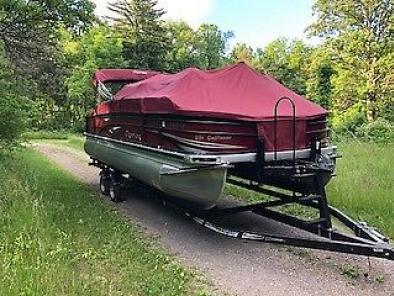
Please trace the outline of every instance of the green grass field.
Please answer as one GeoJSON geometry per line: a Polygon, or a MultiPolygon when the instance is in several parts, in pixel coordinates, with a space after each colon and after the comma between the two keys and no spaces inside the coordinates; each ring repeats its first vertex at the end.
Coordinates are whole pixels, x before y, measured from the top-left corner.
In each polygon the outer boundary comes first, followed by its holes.
{"type": "Polygon", "coordinates": [[[84,138],[81,134],[76,134],[60,132],[42,131],[37,131],[35,132],[26,132],[23,136],[27,141],[32,142],[37,142],[44,141],[47,143],[60,144],[72,148],[79,150],[83,150],[84,138]]]}
{"type": "Polygon", "coordinates": [[[365,221],[374,226],[390,238],[394,239],[394,166],[393,162],[394,144],[380,145],[368,143],[351,142],[353,143],[344,143],[339,145],[339,151],[343,154],[343,158],[338,160],[337,175],[328,186],[328,194],[329,202],[351,216],[360,221],[365,221]]]}
{"type": "Polygon", "coordinates": [[[0,160],[0,294],[9,296],[16,295],[205,295],[203,286],[195,279],[195,275],[179,265],[149,238],[145,236],[118,213],[94,195],[92,190],[61,170],[57,168],[44,157],[28,149],[20,152],[12,159],[0,160]]]}

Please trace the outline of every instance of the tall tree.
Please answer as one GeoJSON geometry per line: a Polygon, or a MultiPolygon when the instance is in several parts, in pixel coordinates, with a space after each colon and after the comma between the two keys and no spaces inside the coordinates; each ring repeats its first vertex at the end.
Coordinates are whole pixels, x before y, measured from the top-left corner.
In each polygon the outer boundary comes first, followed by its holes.
{"type": "Polygon", "coordinates": [[[225,61],[225,54],[228,48],[228,40],[234,36],[233,32],[231,31],[222,32],[217,25],[213,24],[202,24],[198,29],[196,33],[197,43],[197,51],[198,49],[200,67],[208,69],[216,68],[222,66],[225,61]]]}
{"type": "Polygon", "coordinates": [[[162,70],[164,67],[165,57],[168,47],[168,40],[167,33],[163,24],[162,17],[165,12],[161,9],[157,8],[157,0],[117,0],[109,5],[109,9],[118,15],[112,18],[115,28],[121,32],[124,42],[123,46],[124,50],[123,54],[125,59],[129,62],[130,67],[162,70]]]}
{"type": "MultiPolygon", "coordinates": [[[[369,121],[373,121],[383,107],[390,103],[390,96],[393,92],[393,84],[388,83],[394,64],[394,0],[342,0],[338,1],[322,0],[317,0],[314,6],[314,11],[317,16],[317,20],[309,29],[310,34],[326,38],[328,48],[332,50],[337,62],[338,74],[336,80],[336,87],[343,90],[343,92],[353,95],[356,91],[356,97],[342,96],[343,100],[362,105],[369,121]],[[348,89],[353,86],[352,90],[348,89]]],[[[340,100],[336,103],[340,106],[345,106],[350,104],[340,100]]]]}
{"type": "Polygon", "coordinates": [[[171,72],[176,72],[184,69],[188,67],[199,66],[197,40],[195,32],[185,21],[173,22],[173,21],[166,24],[167,31],[169,32],[169,36],[170,44],[166,60],[167,64],[166,69],[171,72]]]}
{"type": "Polygon", "coordinates": [[[49,108],[53,110],[53,98],[64,99],[63,82],[64,69],[59,62],[59,28],[63,28],[75,35],[80,34],[95,21],[94,11],[94,4],[88,0],[0,0],[0,46],[8,62],[10,72],[13,80],[23,81],[23,87],[15,88],[9,94],[16,98],[24,98],[26,102],[30,98],[35,100],[34,104],[42,105],[43,109],[49,108]],[[17,78],[23,76],[23,80],[17,78]]]}

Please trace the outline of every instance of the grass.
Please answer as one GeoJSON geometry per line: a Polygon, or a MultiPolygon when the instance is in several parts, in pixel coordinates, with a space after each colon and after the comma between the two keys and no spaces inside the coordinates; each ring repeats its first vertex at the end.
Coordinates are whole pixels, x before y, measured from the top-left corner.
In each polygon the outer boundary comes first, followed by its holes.
{"type": "Polygon", "coordinates": [[[54,131],[38,131],[34,132],[29,132],[24,134],[24,138],[29,141],[44,141],[48,143],[56,144],[60,144],[67,147],[79,150],[83,150],[84,139],[83,135],[64,132],[58,131],[60,132],[54,131]]]}
{"type": "Polygon", "coordinates": [[[118,213],[96,197],[92,190],[52,164],[44,157],[28,149],[17,153],[14,158],[0,161],[0,233],[0,295],[194,295],[206,295],[193,274],[182,267],[118,213]]]}
{"type": "Polygon", "coordinates": [[[365,221],[372,225],[389,237],[394,239],[394,174],[394,166],[392,163],[393,158],[394,144],[381,145],[370,143],[353,142],[349,143],[340,144],[338,148],[343,155],[343,158],[338,160],[337,175],[328,186],[328,194],[329,202],[350,215],[357,220],[361,221],[365,221]]]}
{"type": "MultiPolygon", "coordinates": [[[[62,144],[68,147],[79,150],[83,150],[84,141],[84,137],[83,137],[79,135],[69,135],[67,139],[63,141],[61,141],[62,144]]],[[[59,143],[59,141],[48,141],[50,142],[54,142],[59,143]]]]}

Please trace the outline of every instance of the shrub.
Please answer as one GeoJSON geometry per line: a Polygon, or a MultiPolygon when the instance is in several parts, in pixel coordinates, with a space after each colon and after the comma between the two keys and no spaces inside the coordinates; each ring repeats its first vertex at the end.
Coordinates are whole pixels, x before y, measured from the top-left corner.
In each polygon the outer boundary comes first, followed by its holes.
{"type": "Polygon", "coordinates": [[[362,109],[360,105],[356,104],[347,110],[343,112],[337,112],[332,119],[332,126],[335,132],[339,134],[354,133],[358,127],[365,123],[366,119],[365,117],[365,113],[362,109]]]}
{"type": "Polygon", "coordinates": [[[27,124],[27,112],[29,108],[29,103],[25,98],[17,96],[10,97],[0,96],[0,118],[3,120],[0,120],[0,154],[6,153],[12,150],[17,146],[21,139],[21,135],[25,129],[27,124]]]}
{"type": "Polygon", "coordinates": [[[394,143],[394,123],[383,119],[379,119],[370,123],[366,123],[357,128],[355,133],[357,137],[363,138],[368,141],[371,141],[379,143],[394,143]]]}
{"type": "Polygon", "coordinates": [[[23,138],[27,140],[67,140],[69,135],[69,133],[65,131],[60,130],[58,131],[53,131],[40,130],[36,131],[30,131],[23,134],[23,138]]]}

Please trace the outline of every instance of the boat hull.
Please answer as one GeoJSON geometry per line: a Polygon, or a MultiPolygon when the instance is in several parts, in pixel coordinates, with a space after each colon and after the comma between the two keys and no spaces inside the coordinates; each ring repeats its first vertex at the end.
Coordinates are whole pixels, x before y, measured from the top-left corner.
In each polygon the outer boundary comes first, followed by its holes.
{"type": "Polygon", "coordinates": [[[228,165],[211,165],[191,164],[187,162],[181,157],[144,149],[128,145],[124,143],[87,136],[84,147],[86,152],[94,159],[99,161],[118,171],[157,189],[176,198],[181,202],[199,208],[208,209],[216,205],[217,201],[220,197],[225,183],[228,165]]]}

